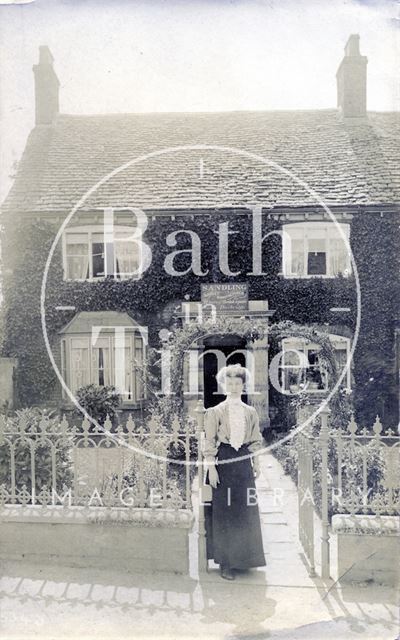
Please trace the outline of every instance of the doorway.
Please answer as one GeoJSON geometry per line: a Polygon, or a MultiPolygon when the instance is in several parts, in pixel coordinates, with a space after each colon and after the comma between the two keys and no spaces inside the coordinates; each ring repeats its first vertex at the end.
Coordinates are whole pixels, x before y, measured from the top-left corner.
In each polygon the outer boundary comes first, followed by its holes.
{"type": "MultiPolygon", "coordinates": [[[[246,339],[235,335],[215,335],[204,340],[203,374],[204,376],[204,405],[206,409],[216,405],[225,399],[225,395],[218,393],[218,384],[216,378],[218,371],[218,361],[217,354],[212,352],[206,353],[211,350],[220,352],[220,361],[224,360],[224,364],[240,364],[246,367],[246,348],[247,344],[246,339]],[[234,353],[240,349],[244,352],[234,353]]],[[[247,395],[243,394],[242,400],[247,403],[247,395]]]]}

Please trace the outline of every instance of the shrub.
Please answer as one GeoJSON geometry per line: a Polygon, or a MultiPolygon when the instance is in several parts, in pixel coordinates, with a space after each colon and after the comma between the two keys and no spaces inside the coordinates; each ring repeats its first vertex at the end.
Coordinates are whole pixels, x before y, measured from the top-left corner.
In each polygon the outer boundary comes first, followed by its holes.
{"type": "Polygon", "coordinates": [[[15,456],[15,480],[17,491],[25,484],[29,493],[32,487],[31,472],[31,444],[34,449],[36,495],[45,484],[50,490],[52,482],[52,442],[55,446],[56,480],[57,488],[61,489],[64,485],[71,486],[72,480],[72,467],[71,452],[73,444],[71,436],[61,436],[59,429],[59,417],[51,417],[48,411],[35,407],[18,410],[12,415],[6,418],[5,435],[0,441],[0,485],[5,484],[9,489],[11,482],[11,453],[10,444],[14,446],[15,456]]]}
{"type": "MultiPolygon", "coordinates": [[[[342,487],[342,495],[343,501],[348,500],[354,493],[358,499],[362,499],[361,493],[363,488],[363,466],[365,462],[367,492],[364,514],[373,513],[372,508],[367,505],[379,494],[384,493],[384,478],[388,471],[384,456],[385,446],[377,446],[375,441],[371,439],[360,446],[344,446],[341,459],[342,487]],[[365,461],[363,457],[365,453],[365,461]]],[[[337,448],[334,440],[331,436],[328,443],[328,507],[329,517],[336,513],[342,513],[344,509],[337,500],[332,499],[333,490],[338,488],[338,463],[337,448]]],[[[296,434],[292,439],[278,446],[273,452],[285,471],[297,485],[298,482],[298,438],[296,434]]],[[[322,498],[321,491],[321,469],[322,461],[320,448],[316,439],[313,454],[313,497],[318,514],[321,515],[322,498]]],[[[389,510],[387,515],[393,515],[389,510]]]]}
{"type": "Polygon", "coordinates": [[[80,405],[89,415],[93,419],[102,427],[108,415],[112,423],[114,421],[121,401],[121,397],[114,386],[98,386],[94,384],[90,384],[79,388],[76,393],[76,397],[80,405]]]}

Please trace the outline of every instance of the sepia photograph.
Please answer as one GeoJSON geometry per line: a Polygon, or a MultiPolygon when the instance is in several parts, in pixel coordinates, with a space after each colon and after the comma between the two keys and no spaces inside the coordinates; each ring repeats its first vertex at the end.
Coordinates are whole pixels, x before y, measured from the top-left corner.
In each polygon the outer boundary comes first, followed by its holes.
{"type": "Polygon", "coordinates": [[[0,0],[0,635],[1,639],[154,640],[399,640],[400,634],[400,4],[389,0],[0,0]]]}

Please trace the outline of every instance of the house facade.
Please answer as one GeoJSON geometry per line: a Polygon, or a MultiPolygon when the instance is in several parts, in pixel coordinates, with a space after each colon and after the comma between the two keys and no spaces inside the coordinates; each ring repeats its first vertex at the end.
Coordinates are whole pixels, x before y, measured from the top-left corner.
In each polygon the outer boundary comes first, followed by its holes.
{"type": "MultiPolygon", "coordinates": [[[[318,328],[330,336],[342,377],[340,391],[351,395],[358,419],[370,425],[378,412],[386,426],[395,426],[399,420],[400,246],[399,113],[368,112],[366,98],[367,58],[360,53],[358,35],[350,36],[337,75],[338,108],[304,111],[127,114],[90,116],[65,115],[59,112],[59,83],[49,49],[41,46],[39,63],[34,66],[36,123],[29,137],[12,188],[2,207],[3,359],[16,359],[15,405],[49,404],[67,412],[74,407],[69,395],[86,384],[115,385],[122,393],[121,410],[141,417],[150,399],[145,364],[148,347],[161,348],[170,328],[201,320],[203,313],[269,324],[286,320],[318,328]]],[[[279,344],[279,358],[267,336],[250,344],[237,332],[208,336],[192,345],[185,367],[185,396],[188,409],[202,392],[207,407],[221,400],[214,376],[224,361],[246,363],[250,351],[255,374],[252,402],[258,406],[262,426],[283,430],[289,425],[280,401],[305,384],[312,400],[327,393],[327,376],[318,357],[319,345],[295,335],[279,344]],[[272,381],[271,362],[276,362],[277,384],[272,381]]]]}

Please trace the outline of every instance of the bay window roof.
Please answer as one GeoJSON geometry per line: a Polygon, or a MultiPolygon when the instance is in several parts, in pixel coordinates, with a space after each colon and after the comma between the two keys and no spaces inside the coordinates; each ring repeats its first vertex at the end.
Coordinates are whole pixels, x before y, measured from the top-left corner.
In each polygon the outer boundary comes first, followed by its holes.
{"type": "MultiPolygon", "coordinates": [[[[68,324],[59,331],[59,334],[74,334],[91,333],[93,326],[110,327],[122,326],[135,328],[139,326],[137,322],[126,312],[121,312],[110,310],[99,311],[79,311],[68,324]]],[[[112,328],[108,331],[113,332],[112,328]]],[[[106,327],[103,331],[107,331],[106,327]]]]}

